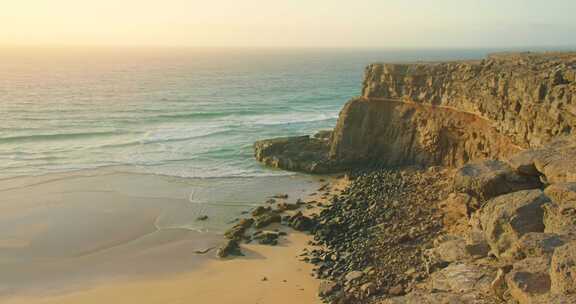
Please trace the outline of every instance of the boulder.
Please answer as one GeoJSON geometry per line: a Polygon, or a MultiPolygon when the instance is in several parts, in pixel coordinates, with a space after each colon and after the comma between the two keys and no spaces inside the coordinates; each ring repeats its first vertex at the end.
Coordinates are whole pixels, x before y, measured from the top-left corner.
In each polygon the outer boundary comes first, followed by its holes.
{"type": "Polygon", "coordinates": [[[266,165],[277,168],[294,171],[301,171],[313,173],[327,173],[337,171],[336,166],[331,166],[328,158],[328,154],[330,142],[330,137],[320,137],[298,136],[296,137],[286,137],[257,141],[254,145],[255,158],[266,165]]]}
{"type": "Polygon", "coordinates": [[[541,297],[545,296],[549,293],[551,285],[550,277],[548,273],[548,266],[547,259],[543,257],[538,257],[536,258],[528,258],[514,264],[514,267],[506,277],[506,282],[512,297],[521,304],[527,304],[532,303],[541,297]]]}
{"type": "Polygon", "coordinates": [[[512,168],[522,174],[534,176],[543,175],[548,183],[555,183],[576,182],[576,139],[568,137],[561,137],[551,141],[541,148],[526,150],[510,158],[508,162],[512,168]]]}
{"type": "Polygon", "coordinates": [[[220,258],[225,258],[229,256],[243,256],[243,255],[241,251],[240,246],[237,240],[231,239],[232,240],[227,240],[223,245],[219,247],[216,253],[216,255],[220,258]]]}
{"type": "Polygon", "coordinates": [[[361,271],[352,271],[348,273],[347,273],[344,278],[346,282],[352,282],[358,280],[364,276],[364,273],[361,271]]]}
{"type": "Polygon", "coordinates": [[[524,235],[516,242],[511,250],[511,256],[519,260],[526,258],[539,257],[549,257],[553,254],[555,249],[565,244],[568,240],[568,237],[550,233],[545,233],[531,232],[524,235]]]}
{"type": "Polygon", "coordinates": [[[500,256],[510,249],[514,244],[518,240],[525,234],[531,232],[544,232],[543,215],[544,213],[542,205],[548,202],[548,199],[541,190],[523,190],[500,196],[488,201],[480,211],[480,219],[486,241],[488,242],[494,255],[500,256]]]}
{"type": "Polygon", "coordinates": [[[264,245],[272,245],[274,246],[278,244],[278,240],[280,235],[278,232],[270,231],[257,231],[252,237],[252,239],[257,240],[259,244],[264,245]]]}
{"type": "Polygon", "coordinates": [[[321,297],[326,297],[331,295],[337,291],[338,289],[338,285],[336,282],[328,280],[322,280],[319,285],[318,295],[321,297]]]}
{"type": "Polygon", "coordinates": [[[556,249],[551,260],[550,275],[552,286],[552,291],[559,294],[571,294],[576,293],[576,242],[569,242],[569,243],[556,249]]]}
{"type": "Polygon", "coordinates": [[[478,201],[473,197],[465,193],[450,193],[448,198],[439,204],[439,206],[443,212],[443,223],[446,230],[450,233],[458,233],[467,230],[469,215],[475,210],[479,208],[478,201]]]}
{"type": "Polygon", "coordinates": [[[226,231],[224,234],[226,238],[236,240],[240,240],[244,238],[244,234],[246,230],[252,226],[254,222],[254,220],[250,218],[246,218],[248,219],[241,219],[239,223],[235,225],[226,231]]]}
{"type": "Polygon", "coordinates": [[[544,206],[545,213],[544,217],[545,231],[551,233],[576,235],[576,183],[560,183],[551,185],[545,189],[545,193],[553,202],[544,206]]]}
{"type": "Polygon", "coordinates": [[[268,211],[256,217],[255,222],[254,224],[256,228],[263,228],[268,226],[271,224],[275,223],[279,223],[281,222],[281,218],[280,214],[277,213],[272,211],[268,211]]]}
{"type": "Polygon", "coordinates": [[[523,176],[516,174],[505,162],[494,160],[487,160],[469,163],[460,168],[455,174],[454,179],[454,188],[458,191],[467,193],[481,200],[486,200],[504,194],[516,191],[528,189],[532,189],[540,187],[540,183],[535,177],[523,176]]]}
{"type": "Polygon", "coordinates": [[[478,291],[483,292],[487,292],[490,290],[490,286],[495,277],[496,271],[492,269],[471,264],[458,263],[454,263],[443,269],[432,274],[430,282],[430,288],[434,290],[448,292],[456,292],[461,293],[478,291]]]}
{"type": "Polygon", "coordinates": [[[396,297],[383,300],[380,304],[458,304],[491,304],[498,303],[496,299],[488,297],[482,293],[473,291],[467,293],[451,292],[435,291],[432,293],[428,291],[422,291],[418,290],[401,297],[396,297]]]}
{"type": "Polygon", "coordinates": [[[270,207],[258,206],[251,212],[252,216],[256,217],[262,215],[271,211],[272,209],[270,207]]]}
{"type": "Polygon", "coordinates": [[[288,222],[289,226],[298,231],[309,231],[313,230],[316,226],[316,224],[317,224],[315,220],[309,217],[305,216],[300,212],[298,212],[298,213],[290,217],[288,222]]]}

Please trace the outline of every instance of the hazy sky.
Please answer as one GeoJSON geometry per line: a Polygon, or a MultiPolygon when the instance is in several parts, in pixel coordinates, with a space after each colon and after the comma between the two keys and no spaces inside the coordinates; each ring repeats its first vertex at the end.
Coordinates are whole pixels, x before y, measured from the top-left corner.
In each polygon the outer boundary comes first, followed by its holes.
{"type": "Polygon", "coordinates": [[[0,0],[0,45],[147,45],[170,46],[313,47],[492,47],[576,45],[576,0],[309,0],[45,0],[0,0]]]}

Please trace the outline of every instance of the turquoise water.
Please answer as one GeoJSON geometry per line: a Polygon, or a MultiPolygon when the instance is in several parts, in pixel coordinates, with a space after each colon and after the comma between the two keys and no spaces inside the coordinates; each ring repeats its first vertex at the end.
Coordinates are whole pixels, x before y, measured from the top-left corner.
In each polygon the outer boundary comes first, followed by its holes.
{"type": "Polygon", "coordinates": [[[334,126],[340,109],[347,100],[360,94],[363,68],[373,62],[480,58],[486,54],[486,50],[259,50],[134,50],[64,50],[4,50],[0,54],[0,177],[26,176],[109,166],[127,166],[141,172],[184,177],[245,177],[289,174],[264,168],[253,160],[252,144],[255,140],[279,136],[307,134],[334,126]]]}

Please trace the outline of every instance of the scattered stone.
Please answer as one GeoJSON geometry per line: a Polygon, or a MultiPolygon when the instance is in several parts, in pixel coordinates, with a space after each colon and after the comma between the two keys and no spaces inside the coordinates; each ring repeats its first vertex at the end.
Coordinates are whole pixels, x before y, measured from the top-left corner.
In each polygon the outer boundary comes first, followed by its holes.
{"type": "Polygon", "coordinates": [[[320,282],[318,294],[321,297],[326,297],[332,295],[336,290],[337,292],[338,287],[337,283],[327,280],[323,280],[320,282]]]}
{"type": "Polygon", "coordinates": [[[376,294],[378,289],[376,284],[372,282],[370,282],[363,284],[360,288],[360,290],[363,296],[368,297],[372,296],[376,294]]]}
{"type": "Polygon", "coordinates": [[[281,199],[286,199],[290,196],[287,194],[279,193],[281,194],[276,194],[272,196],[272,198],[281,199]]]}
{"type": "Polygon", "coordinates": [[[268,207],[259,206],[253,210],[251,214],[252,214],[252,216],[256,217],[270,212],[272,209],[269,207],[268,207]]]}
{"type": "Polygon", "coordinates": [[[210,247],[212,248],[209,248],[201,250],[195,250],[194,253],[197,254],[205,254],[214,249],[214,247],[210,247]]]}
{"type": "Polygon", "coordinates": [[[399,296],[405,294],[405,292],[404,287],[400,284],[397,285],[393,287],[388,290],[388,294],[389,294],[393,296],[399,296]]]}
{"type": "Polygon", "coordinates": [[[278,232],[264,231],[257,231],[252,237],[252,239],[257,240],[259,244],[264,245],[270,245],[274,246],[278,244],[278,240],[280,235],[278,232]]]}
{"type": "Polygon", "coordinates": [[[207,215],[203,215],[198,217],[197,216],[197,221],[204,221],[208,220],[209,217],[207,215]]]}
{"type": "Polygon", "coordinates": [[[278,205],[278,211],[282,212],[286,211],[290,211],[299,209],[300,207],[300,205],[298,204],[292,204],[284,202],[279,204],[278,205]]]}
{"type": "Polygon", "coordinates": [[[305,216],[300,212],[298,212],[298,213],[290,217],[289,222],[289,226],[298,231],[310,231],[314,229],[316,225],[316,221],[306,216],[305,216]]]}
{"type": "Polygon", "coordinates": [[[255,224],[254,224],[256,228],[264,228],[268,226],[273,223],[280,223],[281,221],[281,216],[278,214],[274,212],[267,212],[255,218],[255,224]]]}
{"type": "Polygon", "coordinates": [[[253,225],[254,221],[253,219],[249,218],[245,219],[243,219],[239,221],[240,222],[229,229],[224,233],[224,236],[229,239],[238,240],[236,241],[240,240],[244,238],[244,234],[248,228],[249,228],[253,225]]]}
{"type": "Polygon", "coordinates": [[[348,282],[352,282],[361,278],[365,275],[364,274],[362,271],[353,271],[346,274],[345,279],[348,282]]]}
{"type": "Polygon", "coordinates": [[[229,256],[243,256],[243,254],[241,251],[240,246],[237,240],[231,239],[232,240],[227,240],[222,246],[218,248],[217,252],[217,256],[220,258],[225,258],[229,256]]]}

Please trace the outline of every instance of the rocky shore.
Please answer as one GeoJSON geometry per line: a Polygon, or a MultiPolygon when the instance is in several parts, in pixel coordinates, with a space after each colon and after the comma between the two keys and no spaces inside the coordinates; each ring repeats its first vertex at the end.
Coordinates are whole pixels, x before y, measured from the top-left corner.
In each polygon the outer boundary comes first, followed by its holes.
{"type": "Polygon", "coordinates": [[[347,103],[341,112],[335,129],[315,136],[266,140],[255,143],[255,157],[266,165],[290,170],[314,173],[347,172],[348,185],[345,190],[328,195],[323,208],[309,218],[312,223],[307,231],[315,238],[301,258],[315,265],[314,274],[321,282],[319,294],[328,303],[576,303],[576,166],[576,140],[573,131],[576,126],[576,53],[493,54],[482,61],[408,64],[374,64],[367,67],[362,96],[347,103]]]}

